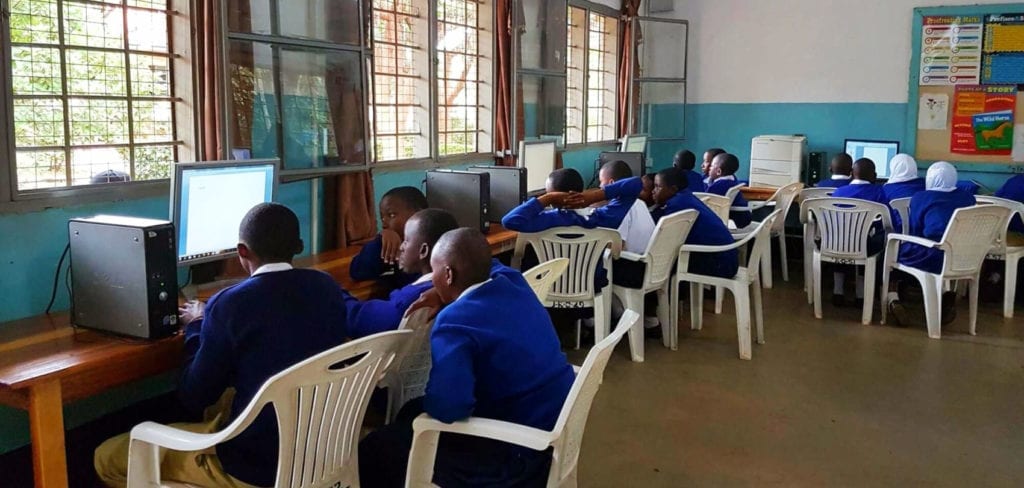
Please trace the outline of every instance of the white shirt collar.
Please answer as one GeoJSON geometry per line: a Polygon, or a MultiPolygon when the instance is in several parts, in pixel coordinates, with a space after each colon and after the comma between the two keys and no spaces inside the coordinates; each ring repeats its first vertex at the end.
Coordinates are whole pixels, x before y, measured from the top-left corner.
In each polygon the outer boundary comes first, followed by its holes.
{"type": "Polygon", "coordinates": [[[852,179],[850,182],[851,185],[860,185],[871,184],[871,182],[866,180],[856,179],[852,179]]]}
{"type": "Polygon", "coordinates": [[[735,181],[736,179],[734,175],[729,175],[725,176],[721,176],[719,177],[714,181],[720,180],[735,181]]]}
{"type": "Polygon", "coordinates": [[[486,281],[472,285],[464,290],[459,296],[457,300],[462,298],[473,291],[487,283],[491,282],[491,279],[486,280],[486,281]]]}
{"type": "Polygon", "coordinates": [[[252,273],[252,276],[256,276],[261,274],[284,271],[292,270],[293,266],[289,263],[281,262],[276,263],[271,263],[265,264],[261,266],[252,273]]]}
{"type": "Polygon", "coordinates": [[[417,285],[422,284],[431,280],[432,278],[432,273],[433,272],[424,274],[419,278],[412,283],[412,285],[417,285]]]}
{"type": "Polygon", "coordinates": [[[831,179],[836,180],[850,180],[852,176],[846,175],[833,175],[832,174],[831,179]]]}

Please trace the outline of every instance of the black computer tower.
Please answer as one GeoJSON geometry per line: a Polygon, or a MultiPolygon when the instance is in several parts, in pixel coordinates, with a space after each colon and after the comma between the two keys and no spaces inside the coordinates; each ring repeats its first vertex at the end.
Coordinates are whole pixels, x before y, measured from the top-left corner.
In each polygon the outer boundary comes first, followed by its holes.
{"type": "Polygon", "coordinates": [[[74,325],[123,335],[149,339],[156,339],[172,335],[177,329],[177,263],[174,226],[168,221],[112,216],[97,216],[92,218],[70,220],[68,225],[71,265],[71,320],[74,325]]]}
{"type": "Polygon", "coordinates": [[[460,171],[449,170],[432,170],[426,172],[426,195],[429,207],[442,209],[452,213],[461,227],[477,228],[486,233],[489,228],[490,196],[490,174],[486,172],[460,171]]]}
{"type": "Polygon", "coordinates": [[[490,222],[500,222],[503,217],[527,199],[527,167],[479,165],[468,168],[472,172],[489,173],[489,195],[490,203],[488,211],[490,222]]]}
{"type": "Polygon", "coordinates": [[[804,181],[807,186],[813,186],[823,179],[823,175],[827,174],[827,164],[826,159],[828,155],[824,152],[809,152],[807,159],[807,166],[804,172],[804,181]]]}

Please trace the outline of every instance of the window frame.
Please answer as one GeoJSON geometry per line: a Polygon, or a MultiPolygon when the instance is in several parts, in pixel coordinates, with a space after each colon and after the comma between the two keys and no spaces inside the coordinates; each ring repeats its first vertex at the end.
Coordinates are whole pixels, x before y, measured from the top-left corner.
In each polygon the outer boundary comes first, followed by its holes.
{"type": "MultiPolygon", "coordinates": [[[[587,138],[588,127],[589,78],[590,74],[589,47],[589,18],[591,14],[595,14],[610,18],[615,22],[616,26],[614,53],[616,69],[621,58],[620,48],[622,44],[622,39],[624,23],[621,19],[621,13],[610,7],[584,0],[567,0],[567,8],[583,9],[587,23],[582,27],[584,34],[584,44],[581,49],[583,54],[583,65],[582,69],[584,84],[580,89],[583,94],[581,110],[581,130],[582,142],[565,143],[566,149],[584,148],[590,145],[603,145],[616,144],[620,141],[616,136],[611,139],[591,141],[587,138]]],[[[616,100],[613,118],[613,134],[617,134],[622,130],[619,126],[620,108],[616,100]]],[[[566,105],[568,109],[568,78],[568,64],[566,68],[567,79],[566,94],[567,100],[566,105]]],[[[619,91],[618,82],[616,85],[614,98],[618,99],[619,91]]],[[[567,40],[572,38],[567,24],[567,40]]],[[[568,114],[565,119],[568,123],[568,114]]],[[[567,19],[572,17],[567,14],[567,19]]]]}
{"type": "MultiPolygon", "coordinates": [[[[18,191],[15,136],[12,54],[10,26],[10,0],[0,0],[0,69],[0,162],[0,214],[30,212],[59,207],[97,203],[106,203],[165,195],[170,191],[169,179],[86,185],[18,191]]],[[[195,73],[192,66],[191,4],[190,0],[168,0],[169,24],[168,36],[169,65],[172,93],[173,122],[176,135],[177,158],[173,162],[195,160],[199,142],[198,122],[193,108],[196,97],[195,73]]]]}
{"type": "MultiPolygon", "coordinates": [[[[428,68],[425,82],[428,83],[427,120],[427,136],[429,147],[429,155],[425,157],[403,158],[391,160],[377,160],[375,152],[376,146],[376,136],[374,124],[370,120],[375,110],[375,66],[374,39],[371,31],[366,39],[370,61],[368,70],[369,76],[367,95],[368,146],[374,149],[368,165],[377,172],[429,169],[494,159],[494,112],[497,101],[494,86],[497,70],[495,59],[497,26],[493,0],[465,0],[477,4],[479,9],[477,13],[478,33],[487,35],[486,42],[477,42],[477,57],[486,62],[486,69],[477,68],[477,75],[480,80],[478,86],[487,86],[488,97],[477,96],[480,101],[487,100],[488,104],[478,107],[483,116],[478,114],[478,138],[486,137],[488,150],[441,156],[439,148],[439,130],[438,53],[436,47],[438,43],[438,0],[419,0],[427,3],[426,21],[428,28],[427,45],[422,48],[428,57],[428,68]]],[[[370,2],[372,19],[372,2],[370,2]]],[[[477,147],[483,145],[478,142],[477,147]]]]}
{"type": "MultiPolygon", "coordinates": [[[[526,0],[512,0],[517,4],[513,8],[510,45],[512,64],[510,69],[512,77],[510,84],[512,115],[510,123],[511,147],[507,150],[513,155],[518,156],[520,143],[519,136],[520,128],[517,114],[524,102],[519,95],[519,87],[523,75],[544,78],[560,78],[566,81],[566,89],[563,93],[563,105],[567,105],[568,80],[568,68],[567,64],[562,70],[557,70],[538,68],[524,68],[520,60],[522,58],[520,40],[517,32],[525,26],[519,24],[519,16],[515,13],[516,9],[526,9],[522,5],[526,0]]],[[[566,129],[564,121],[560,138],[556,143],[556,151],[563,151],[570,147],[565,141],[566,129]]],[[[565,0],[566,15],[572,3],[570,0],[565,0]]],[[[568,27],[566,23],[566,37],[568,40],[568,27]]],[[[592,4],[596,7],[602,7],[597,4],[592,4]]],[[[524,137],[523,141],[529,139],[524,137]]]]}
{"type": "Polygon", "coordinates": [[[687,141],[687,136],[685,119],[688,100],[688,71],[689,67],[690,27],[689,20],[664,17],[653,17],[649,15],[633,17],[632,22],[630,45],[637,49],[636,53],[637,59],[630,67],[628,90],[629,109],[628,120],[628,127],[632,128],[640,126],[639,116],[643,105],[641,96],[637,95],[638,90],[646,83],[682,84],[682,105],[683,111],[681,137],[655,137],[651,134],[648,139],[648,145],[653,142],[687,141]],[[637,33],[642,27],[642,22],[653,22],[683,26],[684,30],[683,40],[684,44],[683,57],[683,77],[668,77],[642,76],[645,61],[637,44],[637,33]],[[640,73],[635,72],[639,64],[640,73]]]}

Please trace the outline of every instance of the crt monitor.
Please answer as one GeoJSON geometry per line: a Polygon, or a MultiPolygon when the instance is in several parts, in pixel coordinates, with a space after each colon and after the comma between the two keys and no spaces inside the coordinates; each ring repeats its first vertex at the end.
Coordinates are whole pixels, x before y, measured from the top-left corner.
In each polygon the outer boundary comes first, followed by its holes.
{"type": "Polygon", "coordinates": [[[899,153],[899,141],[883,141],[869,140],[847,139],[845,142],[845,153],[852,157],[854,161],[864,157],[870,159],[875,163],[876,171],[878,178],[888,178],[889,174],[889,163],[891,159],[899,153]]]}
{"type": "Polygon", "coordinates": [[[235,254],[240,223],[245,214],[255,205],[272,201],[275,192],[278,160],[258,160],[240,161],[236,160],[224,162],[176,163],[172,181],[171,212],[176,231],[177,257],[179,264],[192,264],[221,259],[235,254]]]}

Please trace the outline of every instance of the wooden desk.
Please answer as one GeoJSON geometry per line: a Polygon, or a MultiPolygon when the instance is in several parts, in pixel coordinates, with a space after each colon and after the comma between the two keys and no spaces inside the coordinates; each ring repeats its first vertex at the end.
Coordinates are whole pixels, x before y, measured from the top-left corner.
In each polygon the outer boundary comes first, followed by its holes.
{"type": "Polygon", "coordinates": [[[739,190],[748,201],[765,201],[770,199],[775,194],[776,190],[775,188],[756,187],[743,187],[739,190]]]}
{"type": "MultiPolygon", "coordinates": [[[[64,435],[63,405],[104,391],[114,387],[172,370],[180,365],[182,359],[183,339],[180,335],[156,341],[144,341],[125,339],[89,330],[76,330],[71,327],[67,313],[38,316],[0,324],[0,404],[29,411],[35,487],[62,488],[68,485],[64,435]]],[[[332,276],[347,290],[361,298],[369,297],[374,291],[374,282],[354,282],[348,275],[349,264],[360,248],[350,247],[295,260],[296,265],[322,270],[332,276]]],[[[495,226],[487,236],[495,254],[513,249],[517,233],[495,226]]]]}

